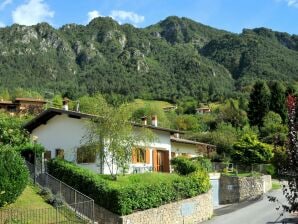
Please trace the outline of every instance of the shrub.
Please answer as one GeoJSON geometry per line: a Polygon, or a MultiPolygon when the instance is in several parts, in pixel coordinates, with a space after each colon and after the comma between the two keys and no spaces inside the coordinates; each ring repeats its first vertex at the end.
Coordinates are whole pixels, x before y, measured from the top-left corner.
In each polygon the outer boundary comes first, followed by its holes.
{"type": "Polygon", "coordinates": [[[213,167],[210,159],[203,157],[197,157],[192,160],[195,161],[199,163],[199,164],[205,171],[210,172],[213,170],[213,167]]]}
{"type": "Polygon", "coordinates": [[[138,210],[142,210],[160,206],[160,205],[186,198],[192,197],[208,191],[210,188],[208,174],[205,172],[192,174],[185,177],[174,174],[158,173],[154,173],[136,174],[124,176],[119,176],[118,180],[116,181],[111,180],[108,175],[99,175],[83,168],[79,167],[72,163],[61,160],[51,160],[48,165],[48,172],[85,194],[94,199],[95,203],[111,211],[120,215],[126,215],[138,210]]]}
{"type": "Polygon", "coordinates": [[[196,171],[201,168],[199,164],[194,162],[187,158],[183,157],[176,157],[171,160],[171,164],[173,165],[176,172],[181,175],[187,175],[196,171]]]}
{"type": "Polygon", "coordinates": [[[276,169],[274,165],[270,164],[269,164],[265,166],[266,173],[272,176],[272,177],[276,177],[276,169]]]}
{"type": "Polygon", "coordinates": [[[28,170],[24,162],[20,155],[11,147],[7,145],[2,147],[0,144],[0,207],[7,204],[14,202],[23,191],[26,187],[29,175],[28,170]]]}

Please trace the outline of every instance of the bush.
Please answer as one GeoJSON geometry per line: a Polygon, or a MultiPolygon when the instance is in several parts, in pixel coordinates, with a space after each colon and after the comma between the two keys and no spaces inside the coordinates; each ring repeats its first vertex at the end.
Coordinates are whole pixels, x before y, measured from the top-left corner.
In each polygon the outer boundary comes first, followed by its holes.
{"type": "Polygon", "coordinates": [[[266,165],[265,169],[266,173],[272,176],[272,177],[276,177],[276,173],[277,175],[276,170],[276,169],[274,165],[270,164],[269,164],[267,165],[266,165]]]}
{"type": "Polygon", "coordinates": [[[14,202],[23,191],[28,183],[29,173],[24,161],[18,153],[11,147],[7,145],[2,147],[0,144],[0,207],[10,203],[14,202]]]}
{"type": "Polygon", "coordinates": [[[203,157],[197,157],[193,159],[192,160],[194,161],[199,163],[199,164],[204,170],[208,172],[212,172],[213,168],[212,164],[210,159],[203,157]]]}
{"type": "Polygon", "coordinates": [[[171,164],[174,166],[175,173],[176,172],[181,175],[187,175],[196,171],[200,169],[200,165],[199,164],[194,162],[187,158],[183,157],[176,157],[171,160],[171,164]]]}
{"type": "Polygon", "coordinates": [[[192,197],[208,191],[210,187],[208,174],[206,172],[198,173],[194,173],[186,177],[180,176],[175,174],[157,173],[133,174],[135,175],[120,176],[117,181],[113,181],[106,175],[99,175],[83,168],[79,167],[72,163],[61,160],[51,160],[48,165],[48,169],[49,173],[65,182],[76,189],[87,195],[95,200],[95,203],[119,215],[126,215],[138,210],[142,210],[160,206],[160,205],[186,198],[192,197]]]}

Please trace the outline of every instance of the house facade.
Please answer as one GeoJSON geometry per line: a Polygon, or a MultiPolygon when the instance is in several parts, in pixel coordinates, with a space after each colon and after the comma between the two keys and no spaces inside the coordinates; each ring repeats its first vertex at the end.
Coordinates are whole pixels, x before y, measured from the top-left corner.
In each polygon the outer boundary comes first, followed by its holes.
{"type": "MultiPolygon", "coordinates": [[[[96,172],[107,174],[110,172],[109,168],[98,156],[93,150],[87,147],[88,137],[88,121],[95,116],[88,114],[73,111],[50,108],[46,110],[25,125],[25,127],[32,135],[37,137],[37,142],[43,145],[46,150],[44,154],[45,159],[60,157],[84,167],[88,168],[96,172]]],[[[152,125],[132,123],[134,134],[140,133],[142,128],[149,128],[155,136],[155,140],[147,145],[136,145],[132,150],[131,162],[126,172],[131,173],[137,173],[150,171],[163,172],[171,172],[170,161],[172,157],[179,156],[194,157],[203,155],[207,155],[207,151],[212,149],[214,146],[202,143],[192,141],[180,138],[180,135],[184,133],[176,130],[166,128],[158,127],[157,122],[157,118],[155,118],[152,125]]]]}
{"type": "Polygon", "coordinates": [[[27,98],[15,98],[15,100],[13,101],[5,101],[1,99],[0,100],[0,110],[3,110],[8,112],[13,115],[13,114],[20,113],[24,113],[22,114],[28,113],[33,114],[37,114],[43,111],[43,108],[47,102],[46,101],[41,99],[27,98]]]}

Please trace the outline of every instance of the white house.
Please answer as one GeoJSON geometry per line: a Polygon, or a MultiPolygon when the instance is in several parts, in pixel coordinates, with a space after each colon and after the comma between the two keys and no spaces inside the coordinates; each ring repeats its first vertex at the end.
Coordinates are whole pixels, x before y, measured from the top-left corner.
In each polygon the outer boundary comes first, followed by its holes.
{"type": "MultiPolygon", "coordinates": [[[[30,121],[24,126],[32,136],[37,136],[37,142],[43,145],[46,150],[43,156],[47,159],[57,157],[61,157],[68,161],[74,162],[81,166],[87,167],[99,173],[109,173],[108,166],[100,160],[96,154],[86,146],[86,137],[88,134],[88,121],[95,116],[93,115],[72,111],[52,108],[46,110],[30,121]]],[[[200,156],[204,154],[209,154],[214,147],[213,145],[192,141],[180,138],[183,132],[176,130],[166,128],[158,127],[157,117],[152,118],[152,125],[147,125],[146,120],[143,118],[143,124],[132,123],[134,132],[136,133],[140,132],[141,128],[149,128],[155,135],[155,140],[145,147],[139,147],[137,146],[133,149],[131,162],[128,173],[151,171],[164,172],[170,172],[170,161],[172,157],[180,155],[188,157],[193,157],[200,156]]]]}

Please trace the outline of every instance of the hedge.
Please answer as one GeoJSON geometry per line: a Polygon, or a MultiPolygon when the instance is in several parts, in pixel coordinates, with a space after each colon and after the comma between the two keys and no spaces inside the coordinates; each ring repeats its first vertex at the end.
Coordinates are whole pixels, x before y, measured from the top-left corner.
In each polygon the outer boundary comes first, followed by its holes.
{"type": "Polygon", "coordinates": [[[19,154],[15,150],[13,147],[0,145],[0,207],[13,202],[21,195],[27,184],[29,176],[29,173],[24,161],[19,154]]]}
{"type": "Polygon", "coordinates": [[[210,188],[209,178],[207,172],[195,172],[187,176],[180,176],[176,174],[156,173],[134,174],[133,175],[121,176],[115,181],[111,180],[108,175],[100,175],[69,162],[55,159],[50,161],[48,164],[48,169],[49,173],[85,194],[94,199],[95,203],[119,215],[126,215],[139,210],[143,210],[155,207],[171,202],[192,197],[207,192],[210,188]]]}

